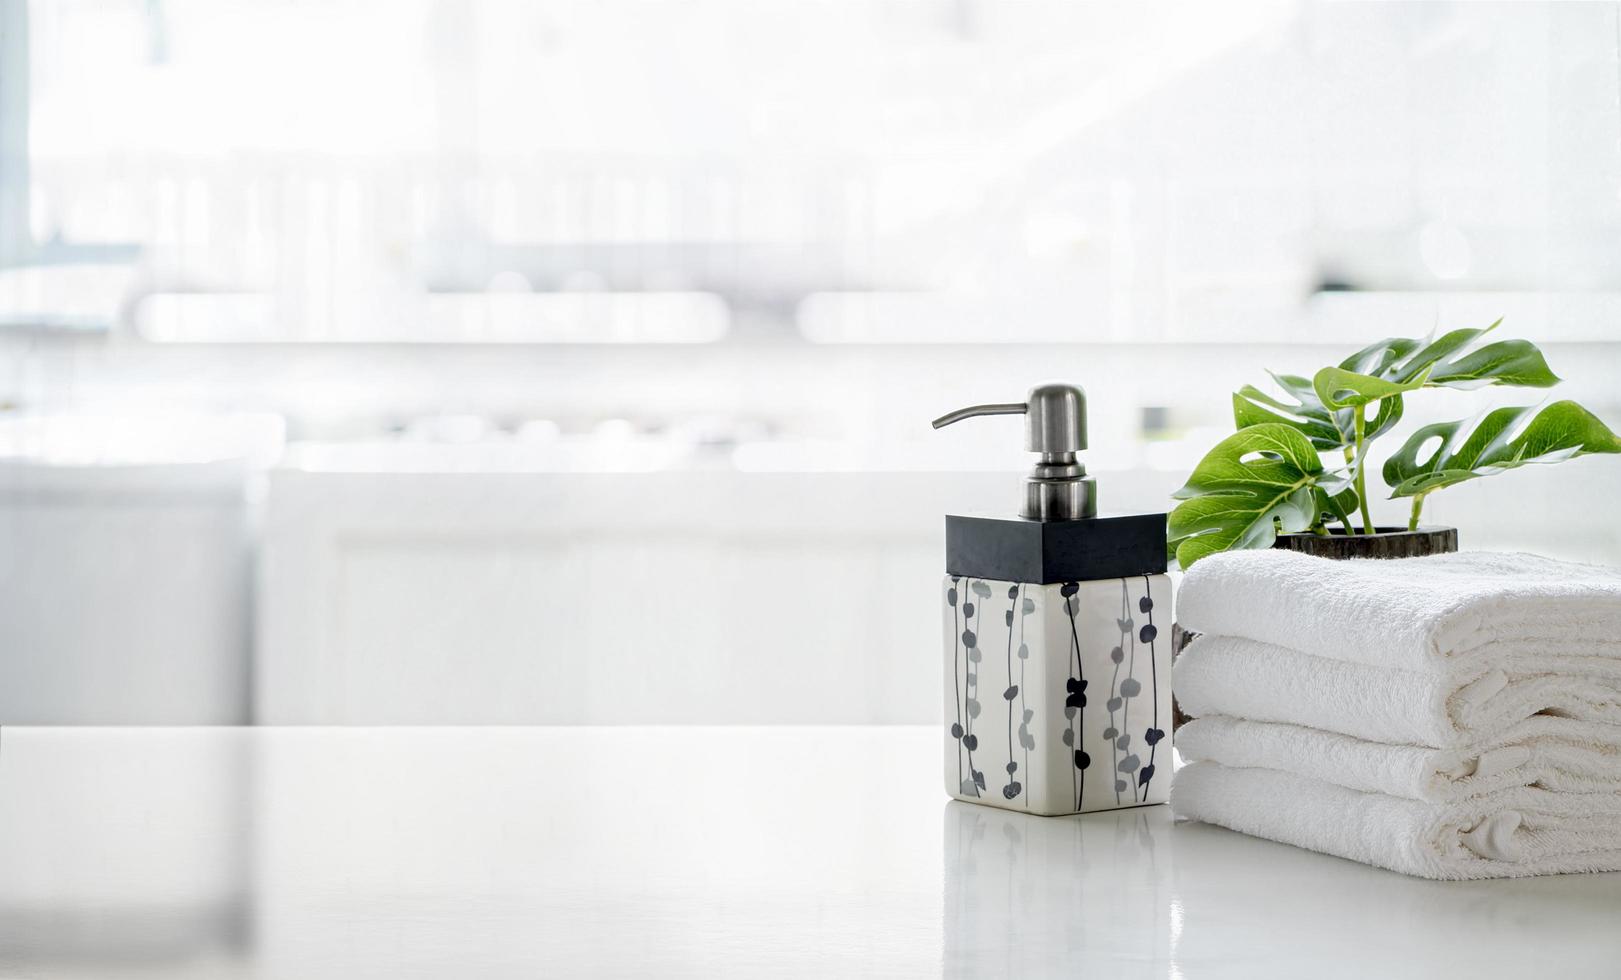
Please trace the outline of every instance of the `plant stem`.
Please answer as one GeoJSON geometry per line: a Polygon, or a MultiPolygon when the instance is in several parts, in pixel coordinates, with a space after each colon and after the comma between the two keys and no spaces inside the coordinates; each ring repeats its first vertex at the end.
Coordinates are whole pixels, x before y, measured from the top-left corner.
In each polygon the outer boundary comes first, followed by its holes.
{"type": "Polygon", "coordinates": [[[1414,495],[1408,528],[1409,531],[1416,531],[1418,527],[1425,494],[1421,493],[1414,495]]]}
{"type": "Polygon", "coordinates": [[[1373,535],[1374,529],[1367,499],[1365,475],[1365,448],[1366,406],[1357,406],[1354,422],[1355,449],[1354,486],[1357,495],[1364,534],[1373,535]]]}

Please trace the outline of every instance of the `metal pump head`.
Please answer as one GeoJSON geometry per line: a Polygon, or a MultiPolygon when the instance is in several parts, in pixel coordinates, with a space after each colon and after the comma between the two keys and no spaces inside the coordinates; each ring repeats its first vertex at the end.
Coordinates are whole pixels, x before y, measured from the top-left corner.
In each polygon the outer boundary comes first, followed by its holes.
{"type": "Polygon", "coordinates": [[[1020,516],[1040,520],[1072,520],[1096,516],[1095,480],[1086,476],[1085,468],[1074,455],[1087,448],[1085,393],[1078,385],[1048,384],[1031,389],[1025,402],[978,405],[956,410],[932,421],[935,429],[973,416],[1025,414],[1025,449],[1042,455],[1027,478],[1025,500],[1020,516]]]}

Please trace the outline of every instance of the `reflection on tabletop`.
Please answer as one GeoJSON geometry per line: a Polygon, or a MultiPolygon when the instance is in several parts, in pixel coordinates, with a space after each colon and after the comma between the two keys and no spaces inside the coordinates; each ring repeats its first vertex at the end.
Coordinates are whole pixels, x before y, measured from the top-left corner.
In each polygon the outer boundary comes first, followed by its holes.
{"type": "Polygon", "coordinates": [[[1174,819],[1166,806],[1049,819],[943,800],[933,728],[685,728],[196,729],[6,729],[0,736],[0,977],[533,977],[537,968],[559,976],[1046,976],[1521,976],[1555,958],[1572,976],[1604,973],[1620,954],[1621,874],[1447,884],[1418,880],[1174,819]]]}

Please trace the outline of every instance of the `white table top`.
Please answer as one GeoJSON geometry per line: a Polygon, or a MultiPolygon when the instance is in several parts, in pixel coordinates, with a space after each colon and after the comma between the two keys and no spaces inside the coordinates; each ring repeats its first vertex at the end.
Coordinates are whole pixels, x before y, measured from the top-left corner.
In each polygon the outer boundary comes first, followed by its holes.
{"type": "Polygon", "coordinates": [[[460,729],[6,729],[0,735],[0,977],[337,978],[897,976],[1283,977],[1613,975],[1621,962],[1621,874],[1448,884],[1417,880],[1200,825],[1176,824],[1166,806],[1066,818],[1038,818],[945,800],[938,781],[939,734],[932,729],[774,728],[460,729]]]}

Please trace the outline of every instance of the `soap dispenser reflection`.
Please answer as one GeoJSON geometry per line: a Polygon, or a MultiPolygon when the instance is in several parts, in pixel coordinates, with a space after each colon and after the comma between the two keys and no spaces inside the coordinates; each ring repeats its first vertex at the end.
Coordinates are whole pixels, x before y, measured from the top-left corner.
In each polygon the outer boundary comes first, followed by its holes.
{"type": "Polygon", "coordinates": [[[944,594],[945,782],[948,794],[958,799],[1048,816],[1166,802],[1170,782],[1171,672],[1171,586],[1166,571],[1165,513],[1097,517],[1097,485],[1077,455],[1087,449],[1085,393],[1077,385],[1051,384],[1034,387],[1023,402],[989,404],[960,409],[933,421],[935,429],[976,416],[1024,415],[1025,449],[1039,456],[1024,482],[1022,506],[1016,516],[947,516],[944,594]]]}

